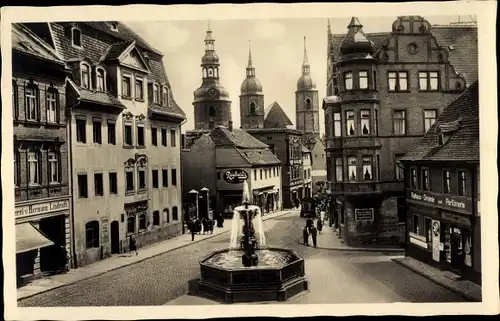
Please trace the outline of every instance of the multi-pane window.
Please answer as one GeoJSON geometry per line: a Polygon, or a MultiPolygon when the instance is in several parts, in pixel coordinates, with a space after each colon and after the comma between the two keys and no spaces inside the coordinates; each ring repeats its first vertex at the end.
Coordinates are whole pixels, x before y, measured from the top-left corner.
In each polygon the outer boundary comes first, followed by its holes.
{"type": "Polygon", "coordinates": [[[163,105],[167,106],[169,105],[168,102],[168,90],[165,86],[163,89],[163,105]]]}
{"type": "Polygon", "coordinates": [[[428,191],[429,189],[429,170],[427,168],[423,168],[422,171],[422,190],[428,191]]]}
{"type": "Polygon", "coordinates": [[[161,140],[162,146],[167,146],[167,129],[163,128],[161,130],[161,140]]]}
{"type": "Polygon", "coordinates": [[[39,152],[35,151],[32,151],[28,152],[28,158],[29,180],[29,184],[32,185],[36,185],[41,183],[40,170],[40,165],[39,160],[40,156],[39,152]]]}
{"type": "Polygon", "coordinates": [[[159,179],[158,170],[154,169],[153,171],[152,169],[152,187],[154,188],[158,188],[159,186],[159,179]]]}
{"type": "Polygon", "coordinates": [[[103,70],[99,68],[96,71],[96,89],[97,91],[104,92],[105,90],[105,81],[104,70],[103,70]]]}
{"type": "Polygon", "coordinates": [[[345,72],[344,75],[344,84],[345,90],[352,90],[353,88],[353,81],[352,76],[353,76],[352,72],[345,72]]]}
{"type": "Polygon", "coordinates": [[[359,82],[359,89],[368,89],[368,71],[360,71],[358,72],[359,82]]]}
{"type": "Polygon", "coordinates": [[[138,124],[137,127],[137,145],[140,146],[145,146],[144,124],[138,124]]]}
{"type": "Polygon", "coordinates": [[[110,172],[109,175],[109,184],[110,194],[117,194],[118,192],[117,175],[117,173],[115,172],[110,172]]]}
{"type": "Polygon", "coordinates": [[[122,96],[127,97],[131,97],[131,78],[126,76],[125,76],[123,77],[122,78],[122,96]]]}
{"type": "Polygon", "coordinates": [[[388,87],[389,91],[408,91],[408,72],[404,71],[400,71],[398,72],[388,72],[388,87]]]}
{"type": "Polygon", "coordinates": [[[373,111],[375,112],[374,119],[374,134],[377,135],[378,135],[378,110],[373,111]]]}
{"type": "Polygon", "coordinates": [[[176,169],[172,169],[171,172],[171,181],[173,186],[177,186],[177,173],[176,169]]]}
{"type": "Polygon", "coordinates": [[[139,190],[143,190],[146,189],[146,173],[145,168],[138,168],[138,186],[139,190]]]}
{"type": "Polygon", "coordinates": [[[124,127],[124,141],[125,145],[132,145],[133,143],[132,126],[133,125],[127,124],[124,127]]]}
{"type": "Polygon", "coordinates": [[[168,187],[168,169],[162,169],[162,186],[164,187],[168,187]]]}
{"type": "Polygon", "coordinates": [[[368,155],[362,157],[362,164],[363,176],[364,180],[372,180],[373,178],[372,170],[373,166],[372,163],[372,156],[368,155]]]}
{"type": "Polygon", "coordinates": [[[93,122],[93,143],[98,144],[102,144],[102,131],[101,120],[99,119],[94,119],[93,122]]]}
{"type": "Polygon", "coordinates": [[[27,85],[25,92],[26,104],[27,120],[35,121],[39,120],[39,112],[38,106],[39,108],[38,99],[38,89],[36,86],[30,85],[28,87],[27,85]]]}
{"type": "Polygon", "coordinates": [[[396,180],[403,180],[404,178],[404,170],[403,165],[401,162],[401,158],[405,155],[396,155],[395,163],[396,167],[395,170],[395,174],[396,180]]]}
{"type": "Polygon", "coordinates": [[[172,130],[170,131],[171,135],[171,145],[172,147],[176,147],[176,130],[172,130]]]}
{"type": "Polygon", "coordinates": [[[75,46],[81,47],[81,31],[79,29],[73,28],[72,31],[72,44],[75,46]]]}
{"type": "Polygon", "coordinates": [[[424,110],[424,130],[425,132],[429,131],[429,130],[436,120],[437,116],[437,111],[435,110],[424,110]]]}
{"type": "Polygon", "coordinates": [[[450,194],[451,192],[451,174],[450,170],[443,170],[443,193],[446,194],[450,194]]]}
{"type": "Polygon", "coordinates": [[[55,89],[51,88],[51,89],[47,90],[47,121],[53,123],[57,122],[58,115],[57,100],[57,92],[55,89]]]}
{"type": "Polygon", "coordinates": [[[86,248],[98,248],[99,246],[99,221],[95,220],[89,222],[85,224],[86,238],[85,236],[86,244],[86,248]]]}
{"type": "Polygon", "coordinates": [[[59,157],[58,153],[54,152],[50,152],[48,153],[49,171],[49,179],[50,183],[56,183],[60,182],[60,176],[59,167],[60,169],[59,157]]]}
{"type": "Polygon", "coordinates": [[[78,184],[78,194],[79,198],[87,198],[88,196],[88,187],[87,174],[78,174],[77,178],[78,184]]]}
{"type": "Polygon", "coordinates": [[[104,194],[103,178],[103,174],[101,173],[95,173],[94,176],[94,188],[95,196],[103,196],[104,194]]]}
{"type": "Polygon", "coordinates": [[[153,87],[153,99],[154,103],[159,103],[159,87],[156,83],[153,87]]]}
{"type": "Polygon", "coordinates": [[[125,174],[126,174],[126,192],[131,192],[135,190],[134,185],[134,172],[130,169],[128,170],[127,170],[125,174]]]}
{"type": "Polygon", "coordinates": [[[153,127],[151,129],[151,138],[152,144],[153,146],[157,146],[158,145],[157,136],[157,128],[153,127]]]}
{"type": "Polygon", "coordinates": [[[354,136],[356,132],[355,127],[355,115],[354,111],[346,111],[346,124],[347,136],[354,136]]]}
{"type": "Polygon", "coordinates": [[[81,75],[82,79],[81,80],[81,87],[86,89],[90,89],[91,85],[90,84],[90,66],[86,64],[82,64],[81,69],[82,67],[81,75]]]}
{"type": "Polygon", "coordinates": [[[416,168],[411,168],[410,171],[410,187],[413,189],[417,189],[418,187],[417,176],[417,172],[416,168]]]}
{"type": "Polygon", "coordinates": [[[335,176],[336,182],[342,182],[343,180],[343,170],[342,157],[336,157],[335,160],[335,176]]]}
{"type": "Polygon", "coordinates": [[[419,72],[419,89],[422,91],[435,91],[439,89],[439,73],[437,72],[432,72],[426,71],[424,72],[419,72]]]}
{"type": "Polygon", "coordinates": [[[108,144],[115,145],[116,145],[116,125],[114,121],[108,120],[107,124],[108,138],[108,144]]]}
{"type": "Polygon", "coordinates": [[[138,99],[142,100],[144,98],[143,81],[142,79],[136,79],[135,82],[135,98],[138,99]]]}
{"type": "Polygon", "coordinates": [[[406,133],[406,127],[405,129],[406,121],[406,111],[404,110],[394,110],[394,116],[393,120],[394,124],[394,134],[397,135],[405,135],[406,133]]]}
{"type": "Polygon", "coordinates": [[[362,110],[360,111],[361,119],[361,131],[363,135],[369,135],[370,133],[370,110],[362,110]]]}
{"type": "Polygon", "coordinates": [[[348,175],[349,181],[356,181],[356,177],[357,165],[356,157],[349,157],[347,158],[348,164],[348,175]]]}
{"type": "Polygon", "coordinates": [[[466,174],[466,172],[464,171],[458,171],[458,195],[462,196],[466,196],[467,194],[466,174]]]}
{"type": "Polygon", "coordinates": [[[334,126],[334,136],[336,137],[340,137],[342,136],[341,129],[341,114],[339,113],[335,113],[333,114],[334,126]]]}
{"type": "Polygon", "coordinates": [[[81,118],[77,118],[76,121],[76,130],[77,142],[84,143],[86,143],[86,119],[81,118]]]}

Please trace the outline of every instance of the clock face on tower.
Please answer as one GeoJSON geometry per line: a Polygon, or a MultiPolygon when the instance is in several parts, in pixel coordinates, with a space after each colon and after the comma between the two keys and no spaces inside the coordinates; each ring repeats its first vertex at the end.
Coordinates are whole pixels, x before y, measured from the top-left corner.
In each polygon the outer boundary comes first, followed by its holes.
{"type": "Polygon", "coordinates": [[[217,99],[219,96],[219,92],[217,88],[213,87],[211,88],[207,91],[207,93],[209,98],[212,99],[217,99]]]}

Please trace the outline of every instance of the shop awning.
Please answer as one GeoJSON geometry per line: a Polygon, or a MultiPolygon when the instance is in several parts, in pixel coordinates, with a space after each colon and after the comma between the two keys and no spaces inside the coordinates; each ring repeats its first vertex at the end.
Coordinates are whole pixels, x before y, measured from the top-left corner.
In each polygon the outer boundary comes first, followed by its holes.
{"type": "Polygon", "coordinates": [[[19,224],[16,224],[16,254],[26,252],[37,249],[49,246],[54,245],[54,243],[46,237],[36,228],[32,224],[28,223],[23,223],[19,224]]]}

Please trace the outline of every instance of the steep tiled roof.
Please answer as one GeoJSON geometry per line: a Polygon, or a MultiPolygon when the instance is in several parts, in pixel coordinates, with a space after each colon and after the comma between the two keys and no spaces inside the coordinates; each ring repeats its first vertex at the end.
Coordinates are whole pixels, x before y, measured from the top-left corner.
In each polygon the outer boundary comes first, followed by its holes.
{"type": "Polygon", "coordinates": [[[231,132],[227,127],[219,126],[211,131],[210,136],[212,140],[216,146],[233,146],[240,149],[265,149],[269,147],[245,131],[240,129],[234,128],[231,132]]]}
{"type": "Polygon", "coordinates": [[[115,97],[111,93],[107,92],[100,92],[81,88],[72,81],[73,80],[67,79],[71,86],[75,91],[78,97],[78,101],[88,102],[98,104],[113,106],[125,109],[126,107],[115,97]]]}
{"type": "Polygon", "coordinates": [[[56,53],[52,50],[48,44],[44,44],[43,40],[42,40],[28,29],[19,24],[12,24],[12,49],[27,54],[63,65],[64,65],[64,61],[58,57],[56,53]]]}
{"type": "MultiPolygon", "coordinates": [[[[431,31],[436,38],[438,44],[442,46],[448,53],[450,62],[458,72],[462,73],[466,81],[468,86],[478,79],[478,57],[477,34],[477,27],[473,25],[465,26],[453,26],[455,25],[443,26],[432,26],[431,31]],[[453,50],[450,50],[449,45],[453,45],[453,50]]],[[[341,55],[340,50],[342,42],[346,35],[346,33],[342,34],[332,34],[330,47],[333,53],[335,62],[341,61],[341,55]]],[[[366,33],[367,38],[372,41],[376,50],[380,48],[385,39],[389,37],[390,31],[383,33],[366,33]]]]}
{"type": "Polygon", "coordinates": [[[133,44],[136,42],[133,40],[127,40],[125,41],[116,43],[111,45],[108,49],[104,58],[104,60],[109,60],[118,59],[119,56],[128,48],[133,44]]]}
{"type": "Polygon", "coordinates": [[[402,159],[402,161],[469,161],[478,162],[480,157],[479,134],[479,111],[478,82],[475,82],[463,93],[456,99],[452,101],[425,135],[423,139],[414,146],[402,159]],[[438,139],[442,132],[446,136],[450,136],[448,140],[445,140],[443,145],[439,145],[438,139]]]}
{"type": "Polygon", "coordinates": [[[265,109],[264,114],[264,128],[285,128],[288,126],[293,124],[279,104],[275,101],[269,106],[265,109]]]}
{"type": "Polygon", "coordinates": [[[270,150],[266,149],[237,149],[240,153],[250,164],[255,165],[270,165],[281,164],[281,162],[270,150]]]}

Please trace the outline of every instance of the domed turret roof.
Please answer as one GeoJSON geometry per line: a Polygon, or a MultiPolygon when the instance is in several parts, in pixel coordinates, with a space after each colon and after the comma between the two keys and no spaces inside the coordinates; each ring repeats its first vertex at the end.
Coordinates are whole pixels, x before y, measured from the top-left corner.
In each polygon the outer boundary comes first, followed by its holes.
{"type": "Polygon", "coordinates": [[[369,40],[363,31],[362,26],[357,17],[352,17],[352,18],[348,27],[348,31],[346,36],[342,42],[340,48],[341,53],[344,55],[356,53],[365,53],[372,54],[375,50],[374,51],[375,46],[373,42],[369,40]]]}
{"type": "Polygon", "coordinates": [[[316,89],[316,84],[312,78],[310,72],[310,65],[308,59],[306,45],[306,39],[304,36],[304,58],[302,66],[302,75],[299,79],[297,83],[297,91],[304,90],[316,89]]]}
{"type": "Polygon", "coordinates": [[[208,51],[202,58],[202,65],[207,64],[214,64],[218,65],[219,63],[219,58],[215,52],[216,51],[208,51]]]}
{"type": "Polygon", "coordinates": [[[201,87],[194,91],[194,101],[196,102],[206,100],[210,101],[211,100],[229,100],[229,91],[221,85],[218,83],[214,83],[211,87],[207,84],[203,84],[201,87]],[[213,89],[211,88],[216,88],[217,92],[214,97],[212,93],[213,89]]]}
{"type": "Polygon", "coordinates": [[[249,47],[249,52],[248,65],[246,69],[246,77],[244,81],[243,81],[240,89],[241,93],[241,95],[250,94],[262,94],[262,86],[259,80],[256,78],[255,73],[255,69],[252,62],[251,50],[249,47]]]}

